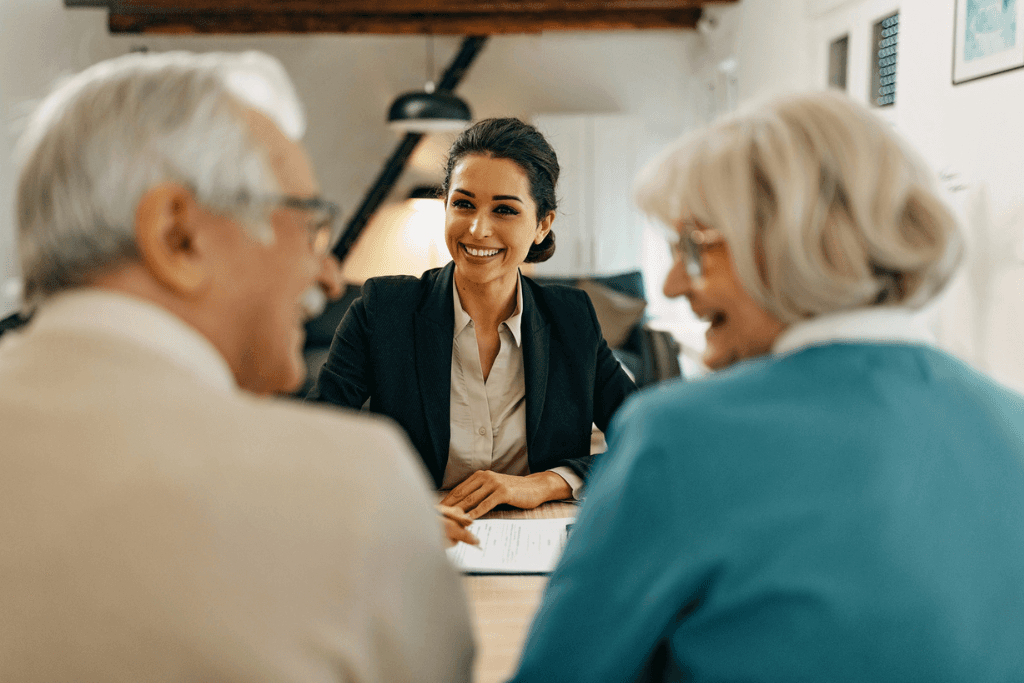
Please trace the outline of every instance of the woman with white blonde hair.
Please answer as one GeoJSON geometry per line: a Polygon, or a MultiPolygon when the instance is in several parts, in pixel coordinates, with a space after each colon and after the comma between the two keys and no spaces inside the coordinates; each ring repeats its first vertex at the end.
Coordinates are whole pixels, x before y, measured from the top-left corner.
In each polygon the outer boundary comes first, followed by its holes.
{"type": "Polygon", "coordinates": [[[673,228],[672,242],[678,258],[664,285],[667,296],[689,296],[696,313],[710,322],[706,362],[713,370],[767,351],[782,328],[826,314],[882,306],[886,317],[900,306],[916,307],[930,299],[946,284],[959,260],[962,242],[953,217],[935,193],[930,172],[871,114],[836,94],[790,100],[760,112],[724,122],[707,134],[682,139],[649,165],[638,182],[638,202],[643,210],[673,228]],[[741,289],[719,301],[714,284],[699,276],[705,254],[714,273],[735,275],[733,284],[741,289]],[[740,307],[738,298],[760,309],[760,314],[740,307]],[[715,268],[725,255],[730,256],[731,268],[715,268]]]}
{"type": "Polygon", "coordinates": [[[779,100],[671,145],[640,174],[639,206],[671,227],[677,260],[665,283],[666,295],[688,297],[695,312],[709,323],[705,363],[718,371],[699,382],[663,385],[628,401],[612,423],[608,454],[591,479],[590,491],[527,642],[517,681],[741,680],[748,681],[1024,681],[1024,399],[934,347],[914,322],[914,309],[933,298],[953,274],[962,249],[957,223],[937,195],[928,171],[872,113],[837,95],[815,94],[779,100]]]}

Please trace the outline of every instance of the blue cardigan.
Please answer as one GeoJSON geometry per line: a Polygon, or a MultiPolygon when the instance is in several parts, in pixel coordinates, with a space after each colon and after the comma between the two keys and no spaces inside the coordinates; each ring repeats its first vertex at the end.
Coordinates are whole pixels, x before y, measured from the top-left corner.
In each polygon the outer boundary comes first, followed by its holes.
{"type": "Polygon", "coordinates": [[[1024,681],[1024,400],[933,347],[887,343],[833,343],[749,362],[696,383],[664,385],[630,399],[613,421],[608,454],[594,472],[585,504],[531,630],[516,681],[619,682],[642,679],[691,681],[1024,681]]]}

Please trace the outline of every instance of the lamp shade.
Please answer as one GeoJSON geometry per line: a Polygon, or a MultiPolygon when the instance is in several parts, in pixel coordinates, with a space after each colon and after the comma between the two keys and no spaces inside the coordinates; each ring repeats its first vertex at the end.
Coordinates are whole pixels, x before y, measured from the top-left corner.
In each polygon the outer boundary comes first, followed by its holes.
{"type": "Polygon", "coordinates": [[[448,92],[435,92],[415,91],[400,95],[389,108],[388,123],[395,129],[408,132],[447,132],[460,130],[473,119],[468,106],[462,99],[448,92]]]}
{"type": "Polygon", "coordinates": [[[445,205],[435,194],[435,198],[412,198],[384,206],[376,212],[349,253],[342,267],[345,282],[362,284],[367,278],[387,275],[410,275],[418,277],[426,270],[445,265],[451,258],[445,240],[445,205]]]}

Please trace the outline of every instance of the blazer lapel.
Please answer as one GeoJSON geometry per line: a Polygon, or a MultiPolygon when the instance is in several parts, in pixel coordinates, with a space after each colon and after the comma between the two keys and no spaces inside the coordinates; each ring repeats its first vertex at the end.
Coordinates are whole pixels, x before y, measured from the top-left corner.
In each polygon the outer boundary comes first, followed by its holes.
{"type": "Polygon", "coordinates": [[[433,284],[426,293],[416,314],[415,327],[415,364],[427,425],[434,448],[433,457],[437,468],[431,468],[438,485],[443,478],[449,452],[450,430],[450,406],[451,362],[454,322],[452,285],[454,265],[450,263],[438,272],[433,284]]]}
{"type": "Polygon", "coordinates": [[[533,453],[534,436],[538,433],[546,395],[550,346],[550,332],[549,325],[540,312],[526,278],[522,278],[523,308],[523,355],[524,359],[527,441],[527,453],[533,453]]]}

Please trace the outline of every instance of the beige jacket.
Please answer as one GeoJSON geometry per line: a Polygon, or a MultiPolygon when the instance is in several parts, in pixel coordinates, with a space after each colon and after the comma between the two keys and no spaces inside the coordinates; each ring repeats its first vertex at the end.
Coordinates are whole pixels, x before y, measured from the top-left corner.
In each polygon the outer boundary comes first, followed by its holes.
{"type": "Polygon", "coordinates": [[[55,298],[25,330],[0,339],[0,679],[22,683],[155,682],[380,682],[468,680],[472,656],[471,632],[459,579],[446,560],[424,470],[402,434],[390,423],[341,411],[254,397],[236,389],[225,362],[204,338],[161,309],[125,297],[85,290],[55,298]]]}

